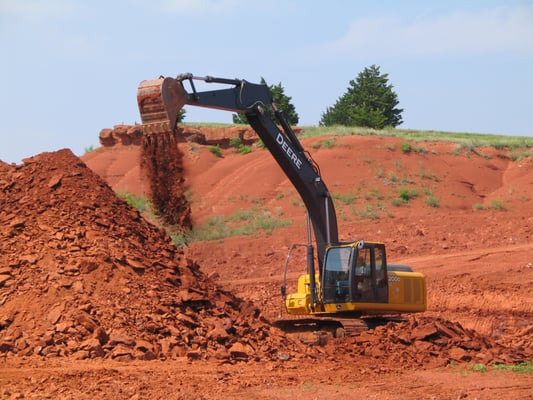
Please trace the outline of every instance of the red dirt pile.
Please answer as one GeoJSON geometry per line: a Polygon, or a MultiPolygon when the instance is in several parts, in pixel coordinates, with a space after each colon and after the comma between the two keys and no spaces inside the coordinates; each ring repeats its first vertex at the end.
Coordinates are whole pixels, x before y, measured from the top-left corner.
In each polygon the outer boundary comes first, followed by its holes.
{"type": "Polygon", "coordinates": [[[285,339],[264,323],[255,306],[219,289],[199,270],[199,266],[184,257],[183,252],[175,247],[165,233],[141,218],[138,212],[116,196],[110,187],[68,150],[46,153],[25,160],[23,165],[17,166],[0,163],[0,354],[23,356],[71,357],[81,359],[102,357],[122,360],[185,357],[194,358],[216,357],[227,360],[274,357],[285,339]]]}
{"type": "Polygon", "coordinates": [[[478,363],[486,365],[501,364],[512,364],[533,359],[533,350],[529,345],[529,340],[522,336],[514,341],[499,341],[471,330],[463,328],[458,322],[453,322],[440,318],[417,316],[401,322],[389,322],[374,329],[363,332],[358,336],[349,339],[350,345],[343,347],[342,351],[352,351],[355,357],[365,356],[378,360],[388,359],[387,365],[411,365],[424,366],[430,368],[445,366],[452,362],[459,363],[478,363]]]}

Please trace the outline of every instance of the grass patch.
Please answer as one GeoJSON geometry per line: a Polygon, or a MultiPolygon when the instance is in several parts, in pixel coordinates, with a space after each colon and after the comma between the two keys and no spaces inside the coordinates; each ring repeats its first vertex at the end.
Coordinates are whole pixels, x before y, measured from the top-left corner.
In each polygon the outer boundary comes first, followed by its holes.
{"type": "Polygon", "coordinates": [[[356,197],[356,195],[352,193],[340,194],[342,193],[332,193],[331,195],[334,200],[338,200],[339,201],[343,204],[348,205],[355,203],[356,197]]]}
{"type": "Polygon", "coordinates": [[[485,208],[483,204],[481,203],[474,203],[472,206],[472,207],[475,211],[479,211],[484,209],[485,208]]]}
{"type": "Polygon", "coordinates": [[[373,199],[381,200],[385,197],[384,196],[379,190],[375,188],[371,188],[369,192],[365,193],[364,197],[366,201],[373,199]]]}
{"type": "Polygon", "coordinates": [[[399,197],[392,200],[392,204],[396,206],[407,205],[409,202],[411,200],[418,196],[418,192],[414,189],[402,188],[399,192],[399,197]]]}
{"type": "Polygon", "coordinates": [[[242,143],[242,141],[240,137],[235,137],[231,139],[230,138],[229,146],[235,148],[235,153],[239,153],[244,155],[252,152],[252,147],[248,145],[242,143]]]}
{"type": "Polygon", "coordinates": [[[352,135],[387,137],[396,137],[407,141],[446,142],[457,143],[464,150],[470,150],[474,148],[487,146],[499,149],[525,149],[521,151],[517,151],[517,154],[522,153],[526,156],[533,156],[533,136],[513,136],[489,134],[461,132],[453,132],[426,130],[411,130],[391,128],[390,127],[380,130],[363,127],[350,127],[342,126],[322,127],[312,126],[310,127],[302,127],[301,138],[307,138],[317,136],[354,136],[352,135]]]}
{"type": "Polygon", "coordinates": [[[526,362],[520,363],[513,365],[495,364],[495,365],[491,367],[496,370],[505,370],[514,372],[518,373],[529,374],[533,374],[533,361],[528,361],[526,362]]]}
{"type": "Polygon", "coordinates": [[[427,171],[422,163],[420,163],[419,166],[419,170],[417,174],[421,179],[434,180],[434,181],[439,182],[440,180],[437,175],[431,172],[432,171],[427,171]]]}
{"type": "Polygon", "coordinates": [[[501,211],[505,211],[506,209],[502,201],[498,199],[492,199],[491,201],[491,205],[492,209],[501,211]]]}
{"type": "Polygon", "coordinates": [[[369,204],[364,209],[360,210],[356,210],[355,212],[357,216],[363,219],[379,219],[380,217],[379,213],[373,205],[369,204]]]}
{"type": "Polygon", "coordinates": [[[469,366],[466,370],[461,369],[461,375],[465,375],[467,371],[470,371],[479,373],[484,374],[490,371],[509,371],[517,373],[526,374],[533,374],[533,361],[528,361],[520,363],[511,365],[497,364],[490,366],[483,364],[473,364],[469,366]]]}
{"type": "Polygon", "coordinates": [[[136,194],[123,191],[117,191],[116,194],[119,197],[123,199],[130,205],[134,207],[141,213],[152,210],[152,207],[150,202],[146,197],[142,196],[136,194]]]}
{"type": "Polygon", "coordinates": [[[412,147],[410,143],[402,143],[400,147],[402,152],[405,153],[410,153],[412,151],[412,147]]]}
{"type": "Polygon", "coordinates": [[[515,148],[517,149],[512,149],[509,154],[509,158],[514,161],[520,161],[525,159],[526,160],[533,161],[533,149],[529,148],[515,148]]]}
{"type": "Polygon", "coordinates": [[[84,150],[84,154],[87,154],[95,150],[94,146],[92,145],[88,146],[90,147],[85,147],[84,150]]]}
{"type": "Polygon", "coordinates": [[[196,241],[215,240],[233,236],[248,235],[254,235],[261,231],[267,234],[271,234],[276,229],[281,227],[290,225],[292,221],[275,217],[267,210],[256,207],[250,209],[246,210],[239,210],[233,214],[227,217],[215,216],[211,217],[206,223],[193,229],[191,236],[191,240],[196,241]]]}
{"type": "Polygon", "coordinates": [[[395,145],[391,143],[387,143],[385,146],[387,150],[392,151],[396,150],[395,149],[395,145]]]}
{"type": "Polygon", "coordinates": [[[482,364],[474,364],[469,367],[469,368],[471,371],[483,373],[487,372],[488,368],[486,365],[482,364]]]}
{"type": "Polygon", "coordinates": [[[236,150],[237,153],[244,154],[242,155],[248,154],[252,152],[252,147],[244,144],[240,144],[236,150]]]}
{"type": "Polygon", "coordinates": [[[439,207],[440,203],[439,199],[435,197],[432,193],[428,193],[426,198],[426,202],[430,207],[435,208],[439,207]]]}
{"type": "MultiPolygon", "coordinates": [[[[351,136],[358,135],[363,136],[394,137],[409,141],[444,142],[456,143],[463,146],[463,149],[469,149],[487,146],[502,150],[507,148],[513,150],[522,148],[527,150],[517,152],[526,155],[533,156],[533,136],[516,136],[462,132],[454,132],[427,130],[398,129],[390,127],[381,130],[364,127],[351,127],[338,125],[329,127],[315,126],[301,126],[301,133],[298,135],[300,139],[304,139],[319,136],[351,136]]],[[[235,126],[237,124],[225,123],[187,122],[183,122],[179,124],[197,128],[206,127],[230,127],[235,126]]]]}
{"type": "Polygon", "coordinates": [[[215,156],[220,158],[222,157],[222,153],[220,147],[217,145],[210,145],[208,148],[210,152],[214,154],[215,156]]]}
{"type": "Polygon", "coordinates": [[[320,140],[311,144],[311,147],[315,149],[326,149],[335,147],[337,145],[337,141],[336,138],[330,138],[328,139],[320,140]]]}

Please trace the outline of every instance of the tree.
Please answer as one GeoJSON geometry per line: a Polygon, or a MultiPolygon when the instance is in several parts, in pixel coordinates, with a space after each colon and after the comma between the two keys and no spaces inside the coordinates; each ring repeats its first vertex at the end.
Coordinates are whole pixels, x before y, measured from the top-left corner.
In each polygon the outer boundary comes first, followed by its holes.
{"type": "MultiPolygon", "coordinates": [[[[290,125],[297,125],[299,121],[299,117],[296,111],[294,106],[291,102],[291,97],[285,95],[281,82],[277,85],[268,85],[273,97],[273,101],[278,109],[283,111],[286,119],[290,125]]],[[[234,123],[239,124],[248,124],[245,114],[238,113],[240,114],[233,114],[232,118],[234,123]]],[[[275,117],[272,110],[268,109],[271,118],[275,121],[275,117]]],[[[261,78],[261,84],[266,84],[265,78],[261,78]]]]}
{"type": "Polygon", "coordinates": [[[179,110],[178,115],[178,119],[177,121],[178,123],[183,122],[186,115],[186,110],[182,108],[182,109],[179,110]]]}
{"type": "Polygon", "coordinates": [[[362,126],[377,129],[381,129],[387,126],[395,127],[403,122],[401,114],[403,109],[395,108],[399,103],[396,93],[393,90],[393,86],[388,83],[388,74],[381,74],[379,66],[373,65],[366,68],[358,75],[357,79],[349,82],[350,86],[347,90],[337,101],[333,107],[328,107],[323,114],[319,124],[323,126],[341,125],[348,126],[362,126]]]}

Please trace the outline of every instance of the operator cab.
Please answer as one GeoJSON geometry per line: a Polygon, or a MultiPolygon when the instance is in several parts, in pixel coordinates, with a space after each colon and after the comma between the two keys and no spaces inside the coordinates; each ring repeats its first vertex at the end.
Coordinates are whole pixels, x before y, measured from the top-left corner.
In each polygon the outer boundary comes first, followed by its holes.
{"type": "Polygon", "coordinates": [[[321,276],[322,300],[323,304],[334,303],[352,303],[356,302],[371,303],[388,303],[388,297],[387,267],[384,243],[369,243],[360,241],[331,246],[326,249],[325,259],[321,276]]]}

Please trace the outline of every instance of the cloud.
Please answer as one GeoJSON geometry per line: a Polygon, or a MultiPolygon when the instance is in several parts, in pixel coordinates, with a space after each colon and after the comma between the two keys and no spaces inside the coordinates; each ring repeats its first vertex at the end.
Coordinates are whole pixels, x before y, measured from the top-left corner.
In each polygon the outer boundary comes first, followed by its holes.
{"type": "Polygon", "coordinates": [[[396,17],[375,17],[358,19],[353,21],[346,33],[339,39],[330,43],[326,46],[328,53],[362,52],[366,55],[423,56],[477,55],[503,53],[533,53],[533,6],[502,7],[480,10],[476,12],[455,11],[445,15],[418,20],[406,21],[396,17]]]}

